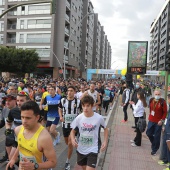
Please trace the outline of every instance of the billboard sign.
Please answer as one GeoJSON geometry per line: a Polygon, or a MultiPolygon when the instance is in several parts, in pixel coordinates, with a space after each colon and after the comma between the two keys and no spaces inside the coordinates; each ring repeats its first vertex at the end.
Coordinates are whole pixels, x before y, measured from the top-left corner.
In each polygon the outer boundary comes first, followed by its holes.
{"type": "Polygon", "coordinates": [[[128,52],[127,69],[127,73],[132,74],[146,74],[147,61],[147,57],[148,43],[147,41],[129,41],[128,44],[128,52]]]}

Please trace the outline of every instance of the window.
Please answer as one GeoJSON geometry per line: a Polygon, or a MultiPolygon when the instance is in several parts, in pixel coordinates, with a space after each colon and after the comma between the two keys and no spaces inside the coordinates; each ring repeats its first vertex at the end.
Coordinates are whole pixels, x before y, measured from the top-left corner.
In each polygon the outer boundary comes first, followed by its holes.
{"type": "Polygon", "coordinates": [[[1,31],[4,31],[4,23],[1,23],[1,31]]]}
{"type": "Polygon", "coordinates": [[[5,38],[2,36],[1,35],[0,44],[3,44],[3,40],[5,38]]]}
{"type": "Polygon", "coordinates": [[[20,20],[20,28],[23,29],[24,29],[24,20],[20,20]]]}
{"type": "Polygon", "coordinates": [[[52,34],[27,34],[27,43],[50,43],[51,35],[52,34]]]}

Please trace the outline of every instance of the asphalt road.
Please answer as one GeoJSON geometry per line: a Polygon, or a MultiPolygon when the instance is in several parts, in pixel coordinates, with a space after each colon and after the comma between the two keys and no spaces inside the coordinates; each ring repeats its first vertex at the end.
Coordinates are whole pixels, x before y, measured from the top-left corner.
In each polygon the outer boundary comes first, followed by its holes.
{"type": "MultiPolygon", "coordinates": [[[[60,132],[61,136],[61,139],[59,144],[57,144],[55,148],[57,157],[57,167],[52,170],[64,170],[65,163],[67,156],[67,145],[65,144],[62,132],[61,122],[56,129],[60,132]]],[[[4,130],[6,129],[2,128],[4,129],[0,129],[0,158],[2,158],[5,153],[4,151],[5,149],[5,139],[4,130]]],[[[73,154],[70,161],[71,165],[71,169],[73,170],[76,163],[76,151],[74,148],[73,154]]],[[[0,164],[0,170],[5,170],[6,165],[7,163],[5,162],[0,164]]],[[[107,123],[108,123],[110,116],[109,114],[107,115],[109,116],[103,116],[106,122],[107,123]]],[[[104,110],[102,110],[102,115],[104,115],[104,110]]],[[[108,113],[110,112],[109,108],[108,110],[108,113]]]]}

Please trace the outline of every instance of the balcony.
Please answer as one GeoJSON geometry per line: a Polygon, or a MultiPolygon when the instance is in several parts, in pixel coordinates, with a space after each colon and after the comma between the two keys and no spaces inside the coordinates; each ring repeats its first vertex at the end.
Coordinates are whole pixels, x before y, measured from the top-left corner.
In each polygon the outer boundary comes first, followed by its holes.
{"type": "Polygon", "coordinates": [[[17,15],[17,11],[10,11],[6,14],[9,16],[16,16],[17,15]]]}
{"type": "Polygon", "coordinates": [[[64,47],[67,48],[68,48],[68,42],[64,42],[64,47]]]}
{"type": "Polygon", "coordinates": [[[71,6],[70,3],[66,0],[66,5],[70,10],[71,6]]]}
{"type": "Polygon", "coordinates": [[[69,57],[64,55],[64,57],[63,62],[64,60],[65,58],[65,63],[68,63],[69,57]]]}
{"type": "Polygon", "coordinates": [[[65,29],[65,33],[69,35],[70,31],[66,28],[65,29]]]}
{"type": "Polygon", "coordinates": [[[50,38],[27,38],[26,43],[50,43],[50,38]]]}
{"type": "Polygon", "coordinates": [[[70,22],[70,18],[66,13],[65,15],[65,19],[69,22],[70,22]]]}
{"type": "Polygon", "coordinates": [[[16,38],[7,38],[7,43],[16,43],[16,38]]]}
{"type": "Polygon", "coordinates": [[[10,29],[15,30],[16,28],[16,24],[8,24],[7,27],[7,29],[9,29],[12,30],[10,29]]]}

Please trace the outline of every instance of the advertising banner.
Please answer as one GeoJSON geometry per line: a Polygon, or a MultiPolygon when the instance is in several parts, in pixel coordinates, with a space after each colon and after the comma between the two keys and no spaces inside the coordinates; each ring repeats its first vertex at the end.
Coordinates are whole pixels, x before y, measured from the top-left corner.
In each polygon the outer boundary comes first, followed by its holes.
{"type": "Polygon", "coordinates": [[[147,58],[148,42],[146,41],[129,41],[128,44],[128,52],[127,69],[127,73],[132,74],[145,74],[146,72],[147,62],[147,58]]]}

